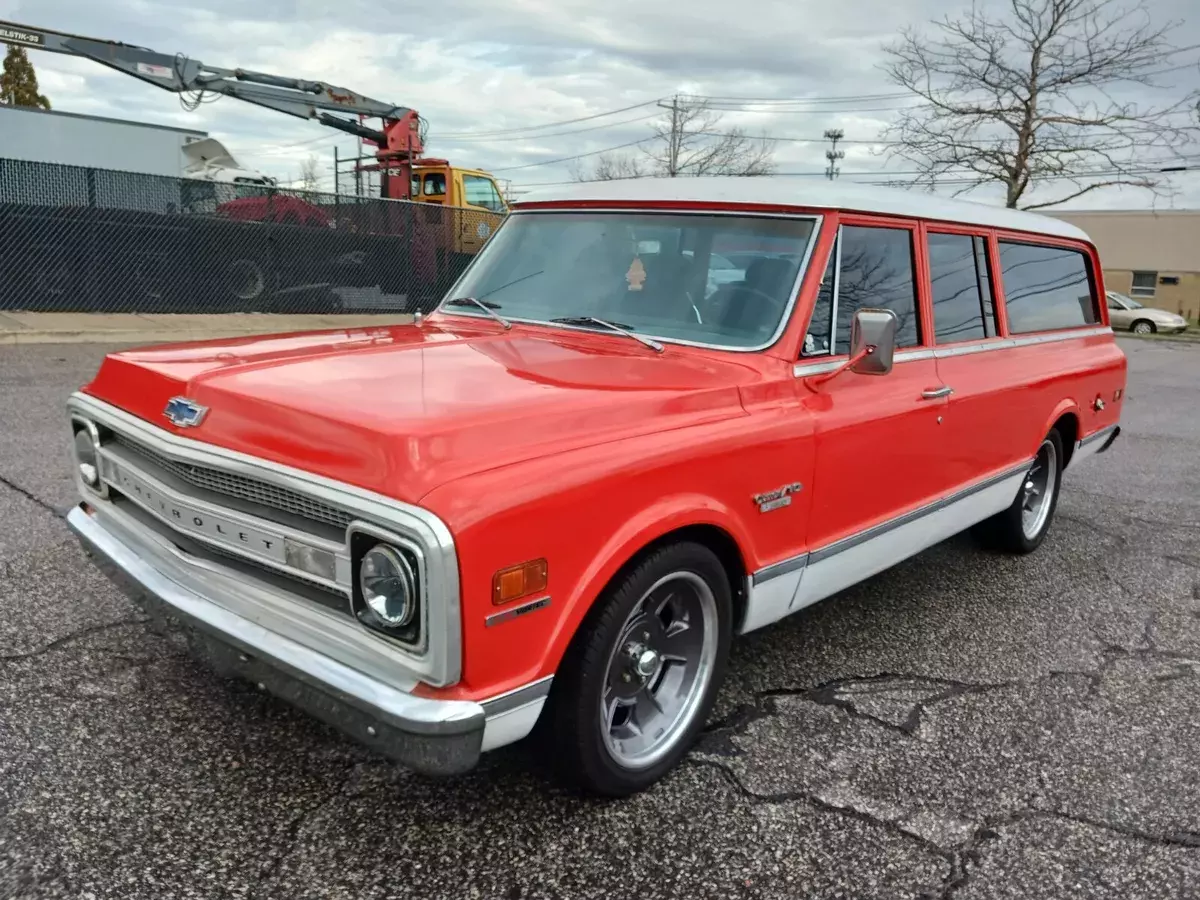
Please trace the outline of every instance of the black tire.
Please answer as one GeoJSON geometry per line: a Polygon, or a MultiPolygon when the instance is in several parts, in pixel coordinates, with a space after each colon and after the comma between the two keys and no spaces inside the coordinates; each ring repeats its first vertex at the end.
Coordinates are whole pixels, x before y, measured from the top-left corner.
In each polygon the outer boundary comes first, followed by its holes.
{"type": "Polygon", "coordinates": [[[1027,495],[1025,487],[1028,482],[1024,480],[1012,505],[1004,511],[980,523],[971,530],[980,544],[989,549],[1014,554],[1030,554],[1041,545],[1052,524],[1062,483],[1064,449],[1060,432],[1055,428],[1044,438],[1035,457],[1034,467],[1042,457],[1043,449],[1048,443],[1052,448],[1053,458],[1053,483],[1047,499],[1048,505],[1044,518],[1036,529],[1028,533],[1024,517],[1027,495]]]}
{"type": "Polygon", "coordinates": [[[1134,321],[1130,327],[1130,331],[1134,333],[1149,334],[1157,333],[1156,325],[1150,320],[1139,319],[1134,321]],[[1139,329],[1139,325],[1144,327],[1139,329]]]}
{"type": "Polygon", "coordinates": [[[586,618],[561,662],[540,727],[542,747],[563,780],[590,793],[619,798],[646,789],[677,765],[695,741],[709,716],[725,673],[732,630],[732,598],[728,575],[716,555],[709,549],[693,542],[682,542],[658,548],[636,564],[601,597],[586,618]],[[616,660],[624,629],[653,586],[677,572],[685,578],[696,575],[708,588],[715,603],[716,647],[706,684],[697,686],[693,710],[679,719],[677,734],[658,751],[664,755],[652,764],[641,767],[626,767],[610,752],[606,738],[607,726],[602,710],[612,662],[616,660]]]}

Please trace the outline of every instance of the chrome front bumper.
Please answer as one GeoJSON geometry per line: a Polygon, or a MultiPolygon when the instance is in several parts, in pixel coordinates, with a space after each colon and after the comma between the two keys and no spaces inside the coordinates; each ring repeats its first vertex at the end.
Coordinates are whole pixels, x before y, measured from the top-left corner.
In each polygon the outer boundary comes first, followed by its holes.
{"type": "Polygon", "coordinates": [[[370,747],[418,772],[441,775],[459,774],[472,768],[481,756],[488,720],[500,721],[543,702],[550,685],[547,679],[485,702],[430,700],[410,693],[416,682],[387,675],[376,660],[367,673],[333,657],[347,657],[346,641],[330,634],[330,653],[292,636],[261,624],[271,618],[265,604],[261,616],[246,601],[258,594],[265,601],[267,588],[201,568],[174,547],[141,534],[108,510],[89,509],[85,504],[72,509],[66,520],[100,568],[157,622],[186,635],[193,652],[223,673],[245,678],[370,747]]]}

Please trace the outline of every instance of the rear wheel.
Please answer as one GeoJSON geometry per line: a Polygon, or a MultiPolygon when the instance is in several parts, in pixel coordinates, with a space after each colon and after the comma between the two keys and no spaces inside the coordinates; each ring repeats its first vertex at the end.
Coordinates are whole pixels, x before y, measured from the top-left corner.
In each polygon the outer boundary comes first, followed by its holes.
{"type": "Polygon", "coordinates": [[[1064,457],[1061,435],[1057,430],[1052,430],[1041,443],[1030,467],[1026,473],[1014,502],[1007,510],[979,524],[974,530],[975,535],[986,546],[1006,552],[1025,554],[1033,552],[1043,541],[1052,521],[1060,489],[1064,457]]]}
{"type": "Polygon", "coordinates": [[[591,792],[621,797],[645,789],[674,767],[690,748],[711,710],[727,662],[732,624],[730,583],[719,560],[708,548],[692,543],[680,543],[657,550],[636,566],[598,602],[565,656],[554,686],[545,732],[562,775],[591,792]]]}

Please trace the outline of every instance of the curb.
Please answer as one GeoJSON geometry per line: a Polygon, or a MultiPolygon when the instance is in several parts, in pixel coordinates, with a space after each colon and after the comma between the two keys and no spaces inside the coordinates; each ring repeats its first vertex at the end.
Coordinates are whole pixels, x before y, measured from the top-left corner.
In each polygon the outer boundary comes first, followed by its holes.
{"type": "Polygon", "coordinates": [[[259,337],[272,335],[387,327],[411,323],[413,316],[406,314],[389,314],[377,316],[349,315],[343,322],[332,316],[306,318],[282,316],[276,321],[259,318],[252,322],[231,320],[216,316],[206,320],[202,317],[189,317],[178,323],[147,318],[144,323],[137,321],[138,317],[122,317],[120,321],[107,320],[108,327],[97,327],[75,316],[61,324],[37,321],[26,324],[13,316],[0,316],[0,346],[59,343],[66,344],[90,343],[152,345],[199,341],[259,337]],[[16,327],[5,327],[9,321],[16,327]],[[46,327],[49,323],[59,327],[46,327]]]}
{"type": "MultiPolygon", "coordinates": [[[[57,344],[102,343],[146,345],[247,337],[266,336],[271,334],[292,333],[305,330],[292,328],[275,331],[248,331],[216,330],[198,332],[162,331],[88,331],[20,332],[0,333],[0,346],[13,346],[31,344],[57,344]]],[[[330,330],[326,329],[308,329],[313,330],[330,330]]]]}
{"type": "Polygon", "coordinates": [[[1140,335],[1129,332],[1122,332],[1115,335],[1120,339],[1132,339],[1149,343],[1168,343],[1200,346],[1200,333],[1193,337],[1187,337],[1179,335],[1140,335]]]}

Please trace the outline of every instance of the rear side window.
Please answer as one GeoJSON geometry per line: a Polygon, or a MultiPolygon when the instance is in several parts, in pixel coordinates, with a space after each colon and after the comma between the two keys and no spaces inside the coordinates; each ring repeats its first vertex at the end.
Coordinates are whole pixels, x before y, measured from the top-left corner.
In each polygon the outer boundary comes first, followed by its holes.
{"type": "Polygon", "coordinates": [[[850,324],[855,311],[860,308],[884,308],[893,310],[898,316],[896,347],[908,347],[920,344],[920,332],[916,301],[912,232],[906,229],[880,227],[844,226],[841,230],[840,270],[837,283],[837,330],[834,354],[849,352],[850,324]]]}
{"type": "Polygon", "coordinates": [[[1010,333],[1024,333],[1082,326],[1099,322],[1086,256],[1080,251],[1065,248],[999,241],[1002,280],[1010,333]]]}
{"type": "Polygon", "coordinates": [[[993,301],[990,284],[985,239],[979,236],[931,233],[927,236],[936,340],[940,344],[996,336],[993,301]]]}

